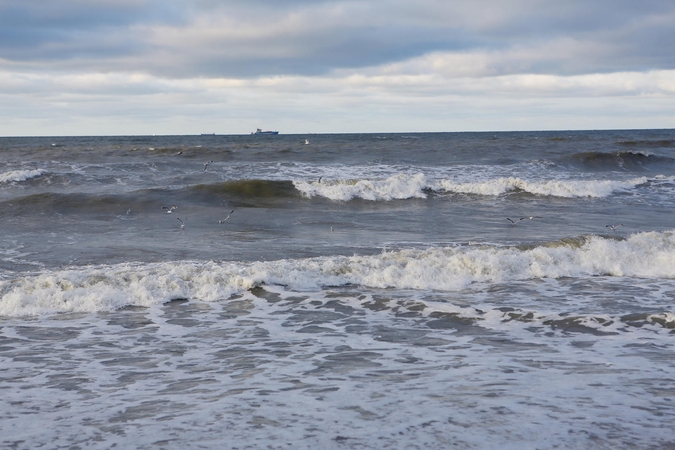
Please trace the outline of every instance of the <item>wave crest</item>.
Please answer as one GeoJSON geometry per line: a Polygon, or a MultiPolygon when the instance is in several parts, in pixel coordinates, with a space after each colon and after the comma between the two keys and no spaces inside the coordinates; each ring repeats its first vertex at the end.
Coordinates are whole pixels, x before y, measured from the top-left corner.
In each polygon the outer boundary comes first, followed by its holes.
{"type": "Polygon", "coordinates": [[[367,256],[340,256],[267,262],[241,263],[193,262],[77,268],[0,281],[0,316],[16,316],[75,311],[108,311],[131,305],[148,306],[179,298],[187,298],[209,301],[221,300],[263,284],[280,285],[296,290],[317,290],[329,286],[359,285],[371,288],[387,288],[456,291],[477,283],[498,283],[540,278],[581,277],[597,276],[675,279],[675,232],[641,232],[623,240],[591,236],[582,239],[562,240],[525,249],[510,247],[487,246],[408,249],[367,256]]]}
{"type": "Polygon", "coordinates": [[[30,179],[38,177],[46,173],[46,171],[41,169],[34,169],[30,170],[19,170],[11,171],[0,174],[0,183],[18,182],[22,182],[30,179]]]}
{"type": "Polygon", "coordinates": [[[509,177],[507,178],[500,178],[483,182],[458,183],[448,180],[443,180],[437,183],[441,189],[448,192],[494,196],[500,195],[512,191],[520,191],[535,195],[572,198],[577,197],[606,197],[617,191],[628,190],[648,182],[646,177],[637,178],[625,181],[605,180],[565,180],[527,181],[520,178],[509,177]]]}
{"type": "Polygon", "coordinates": [[[339,180],[322,182],[293,181],[294,186],[306,197],[322,196],[332,200],[345,201],[357,198],[374,201],[416,198],[426,198],[424,191],[428,186],[425,176],[421,173],[416,175],[398,174],[382,180],[339,180]]]}
{"type": "Polygon", "coordinates": [[[467,194],[490,196],[497,196],[511,192],[523,192],[535,195],[572,198],[577,197],[606,197],[618,191],[626,191],[648,182],[646,176],[625,181],[611,180],[557,180],[529,181],[516,177],[504,177],[483,181],[459,182],[452,180],[428,180],[423,173],[412,175],[400,174],[381,180],[336,180],[320,182],[294,181],[293,185],[306,197],[319,196],[338,201],[346,201],[358,198],[373,201],[386,201],[398,199],[426,198],[428,192],[467,194]]]}

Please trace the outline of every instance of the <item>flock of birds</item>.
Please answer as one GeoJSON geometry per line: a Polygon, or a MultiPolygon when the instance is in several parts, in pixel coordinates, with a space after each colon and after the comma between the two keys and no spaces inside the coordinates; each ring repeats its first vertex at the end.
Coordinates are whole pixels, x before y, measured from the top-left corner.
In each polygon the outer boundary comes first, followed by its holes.
{"type": "MultiPolygon", "coordinates": [[[[539,219],[543,219],[543,217],[539,216],[528,216],[524,217],[521,217],[515,220],[508,217],[505,219],[510,222],[512,226],[514,226],[518,223],[523,220],[529,219],[530,220],[539,219]]],[[[606,228],[608,228],[612,231],[616,231],[616,229],[622,226],[624,226],[624,224],[620,223],[622,224],[606,225],[606,228]]]]}
{"type": "MultiPolygon", "coordinates": [[[[506,218],[511,224],[513,227],[521,221],[526,220],[543,219],[543,216],[526,216],[515,219],[506,218]]],[[[172,206],[163,206],[162,209],[167,213],[171,213],[178,208],[173,204],[172,206]]],[[[606,228],[608,228],[612,231],[616,231],[616,229],[625,225],[621,223],[622,224],[606,225],[606,228]]],[[[230,218],[232,214],[236,210],[232,210],[224,219],[219,220],[219,224],[222,224],[230,218]]],[[[180,223],[180,228],[183,229],[185,225],[186,218],[183,220],[178,217],[176,218],[180,223]]],[[[204,164],[203,172],[207,171],[209,165],[213,163],[213,160],[210,160],[204,164]]],[[[319,177],[317,183],[320,184],[323,177],[319,177]]],[[[309,141],[305,140],[305,144],[309,144],[309,141]]],[[[332,226],[331,228],[331,232],[334,231],[332,226]]],[[[126,212],[129,214],[129,211],[126,212]]]]}
{"type": "MultiPolygon", "coordinates": [[[[173,205],[169,206],[162,206],[162,210],[169,214],[173,212],[173,211],[177,209],[177,205],[173,205]]],[[[180,224],[180,228],[183,229],[187,220],[187,218],[182,219],[178,217],[176,217],[180,224]]],[[[234,211],[233,209],[224,219],[219,220],[219,224],[222,224],[229,219],[234,211]]],[[[213,163],[213,160],[210,160],[204,164],[203,172],[207,171],[209,165],[213,163]]],[[[182,151],[177,153],[179,156],[182,152],[182,151]]],[[[131,213],[128,209],[127,214],[131,213]]]]}
{"type": "MultiPolygon", "coordinates": [[[[177,209],[177,206],[173,205],[169,206],[164,206],[163,205],[162,210],[166,211],[167,214],[171,214],[173,211],[177,209]]],[[[234,209],[223,219],[219,220],[219,224],[222,224],[230,218],[232,214],[235,210],[234,209]]],[[[177,219],[180,223],[180,228],[184,228],[187,218],[183,219],[177,217],[177,219]]],[[[127,213],[128,214],[130,213],[130,209],[127,213]]]]}

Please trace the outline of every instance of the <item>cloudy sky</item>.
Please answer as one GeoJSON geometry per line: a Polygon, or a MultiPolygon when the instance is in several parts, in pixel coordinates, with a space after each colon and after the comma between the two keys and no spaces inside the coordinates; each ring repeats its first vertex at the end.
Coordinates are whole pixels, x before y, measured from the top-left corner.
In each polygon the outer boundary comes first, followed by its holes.
{"type": "Polygon", "coordinates": [[[667,0],[131,0],[0,0],[0,136],[61,135],[247,133],[259,127],[287,133],[448,131],[638,128],[675,128],[675,1],[667,0]]]}

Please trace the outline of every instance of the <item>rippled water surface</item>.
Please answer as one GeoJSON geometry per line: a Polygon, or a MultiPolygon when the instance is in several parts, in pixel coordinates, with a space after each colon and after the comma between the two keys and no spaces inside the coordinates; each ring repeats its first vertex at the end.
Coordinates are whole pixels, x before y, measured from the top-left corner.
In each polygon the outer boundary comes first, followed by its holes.
{"type": "Polygon", "coordinates": [[[0,199],[3,229],[0,239],[0,444],[7,448],[532,448],[670,448],[674,446],[675,394],[675,132],[668,130],[633,131],[352,135],[0,138],[0,199]]]}

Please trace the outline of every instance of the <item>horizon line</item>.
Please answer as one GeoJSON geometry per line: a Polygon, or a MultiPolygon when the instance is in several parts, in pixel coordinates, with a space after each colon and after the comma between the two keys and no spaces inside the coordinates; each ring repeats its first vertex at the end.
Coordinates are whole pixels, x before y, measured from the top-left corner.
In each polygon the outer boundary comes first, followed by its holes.
{"type": "MultiPolygon", "coordinates": [[[[273,138],[281,136],[331,135],[363,135],[386,134],[450,134],[473,133],[532,133],[565,132],[632,131],[673,131],[675,128],[610,128],[580,129],[544,129],[538,130],[534,129],[528,130],[482,130],[446,131],[398,131],[394,132],[390,131],[360,132],[318,132],[296,133],[280,133],[273,137],[265,135],[264,138],[273,138]]],[[[226,136],[228,137],[259,136],[252,133],[201,133],[199,134],[112,134],[88,135],[1,135],[0,139],[11,138],[82,138],[105,137],[210,137],[226,136]]]]}

